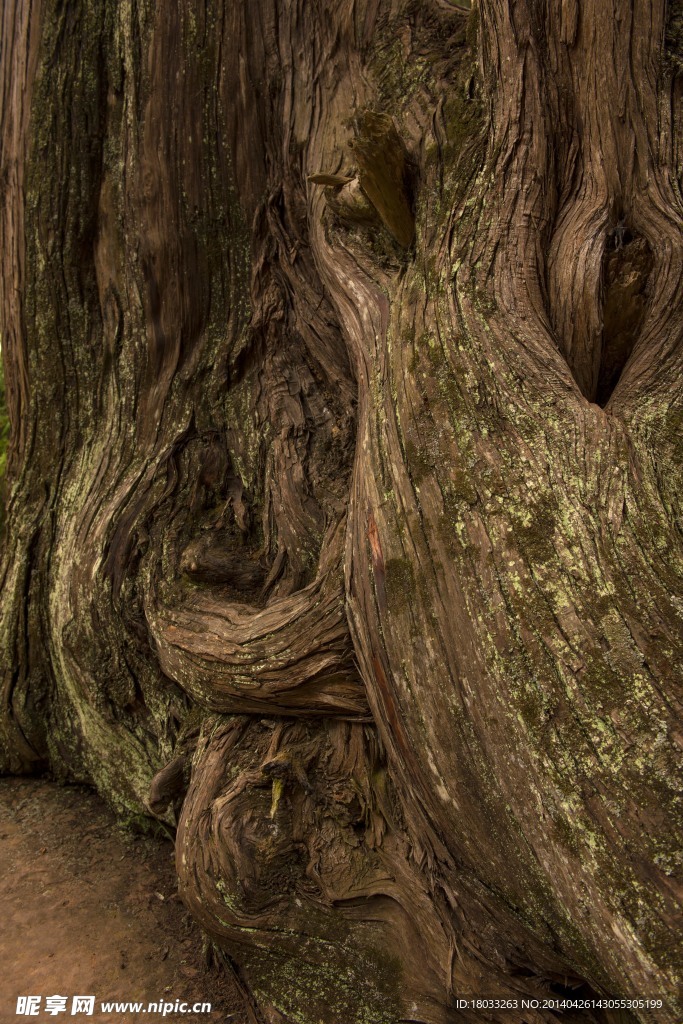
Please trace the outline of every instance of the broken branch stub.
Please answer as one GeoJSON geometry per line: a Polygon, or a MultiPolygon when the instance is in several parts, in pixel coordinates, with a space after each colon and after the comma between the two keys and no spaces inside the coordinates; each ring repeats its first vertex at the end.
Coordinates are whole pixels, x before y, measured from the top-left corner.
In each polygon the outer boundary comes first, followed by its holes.
{"type": "Polygon", "coordinates": [[[318,172],[309,175],[307,180],[313,184],[317,184],[339,188],[353,181],[353,177],[345,175],[322,172],[318,172]]]}

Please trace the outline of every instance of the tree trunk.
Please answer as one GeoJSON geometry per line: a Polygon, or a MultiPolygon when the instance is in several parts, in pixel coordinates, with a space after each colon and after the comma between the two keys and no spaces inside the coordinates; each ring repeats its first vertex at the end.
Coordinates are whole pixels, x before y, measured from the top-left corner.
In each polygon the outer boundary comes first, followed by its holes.
{"type": "Polygon", "coordinates": [[[195,2],[7,0],[2,15],[2,340],[11,429],[2,584],[2,702],[0,762],[13,773],[49,768],[61,778],[91,782],[122,813],[177,823],[177,865],[183,899],[240,971],[257,1013],[270,1023],[680,1020],[680,791],[677,783],[683,606],[680,501],[683,250],[681,246],[683,12],[661,0],[488,0],[472,4],[433,0],[195,2]],[[651,1007],[559,1011],[542,1000],[655,999],[651,1007]],[[463,1006],[473,996],[517,1005],[463,1006]]]}

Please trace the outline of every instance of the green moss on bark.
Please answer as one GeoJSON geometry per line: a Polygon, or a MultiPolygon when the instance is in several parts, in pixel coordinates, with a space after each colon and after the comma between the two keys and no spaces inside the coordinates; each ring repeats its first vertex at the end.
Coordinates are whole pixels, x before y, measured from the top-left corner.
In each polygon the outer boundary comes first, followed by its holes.
{"type": "MultiPolygon", "coordinates": [[[[0,494],[4,479],[6,463],[7,451],[9,442],[10,426],[6,401],[4,375],[4,368],[0,358],[0,494]]],[[[2,516],[4,516],[4,499],[0,506],[0,522],[2,522],[2,516]]]]}

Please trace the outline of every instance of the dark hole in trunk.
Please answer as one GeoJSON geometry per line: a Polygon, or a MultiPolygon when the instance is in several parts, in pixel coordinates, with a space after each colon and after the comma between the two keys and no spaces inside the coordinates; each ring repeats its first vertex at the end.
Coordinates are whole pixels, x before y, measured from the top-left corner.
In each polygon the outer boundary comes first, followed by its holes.
{"type": "Polygon", "coordinates": [[[627,1010],[616,1010],[606,1011],[597,1007],[593,1009],[583,1008],[574,1005],[584,1000],[594,1003],[605,997],[587,983],[576,979],[565,979],[565,983],[555,981],[550,986],[550,993],[549,998],[553,998],[559,1002],[566,1001],[567,1006],[563,1008],[551,1009],[551,1014],[564,1024],[637,1024],[637,1018],[627,1010]]]}
{"type": "Polygon", "coordinates": [[[603,257],[603,330],[600,366],[595,400],[602,408],[607,404],[616,386],[638,338],[648,301],[648,282],[653,263],[651,249],[644,237],[634,237],[628,227],[622,224],[612,236],[610,244],[603,257]]]}
{"type": "Polygon", "coordinates": [[[618,1016],[618,1011],[610,1013],[601,1011],[598,1007],[594,1009],[573,1007],[582,1000],[589,1000],[595,1003],[604,997],[583,978],[570,975],[555,975],[543,976],[529,967],[517,964],[509,966],[509,972],[512,977],[533,978],[540,986],[547,987],[546,998],[560,1003],[565,1000],[567,1005],[548,1008],[551,1019],[556,1019],[564,1024],[637,1024],[636,1018],[624,1011],[624,1017],[618,1016]]]}

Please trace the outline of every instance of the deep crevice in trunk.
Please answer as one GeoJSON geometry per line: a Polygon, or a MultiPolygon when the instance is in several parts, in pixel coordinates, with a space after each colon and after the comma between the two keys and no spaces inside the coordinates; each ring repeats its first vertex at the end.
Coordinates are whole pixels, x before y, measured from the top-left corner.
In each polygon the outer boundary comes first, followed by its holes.
{"type": "Polygon", "coordinates": [[[614,391],[638,340],[646,316],[649,297],[648,284],[653,267],[653,255],[646,238],[634,236],[631,231],[624,223],[619,223],[612,237],[612,247],[607,249],[603,257],[603,323],[601,356],[595,400],[602,407],[606,406],[614,391]]]}

